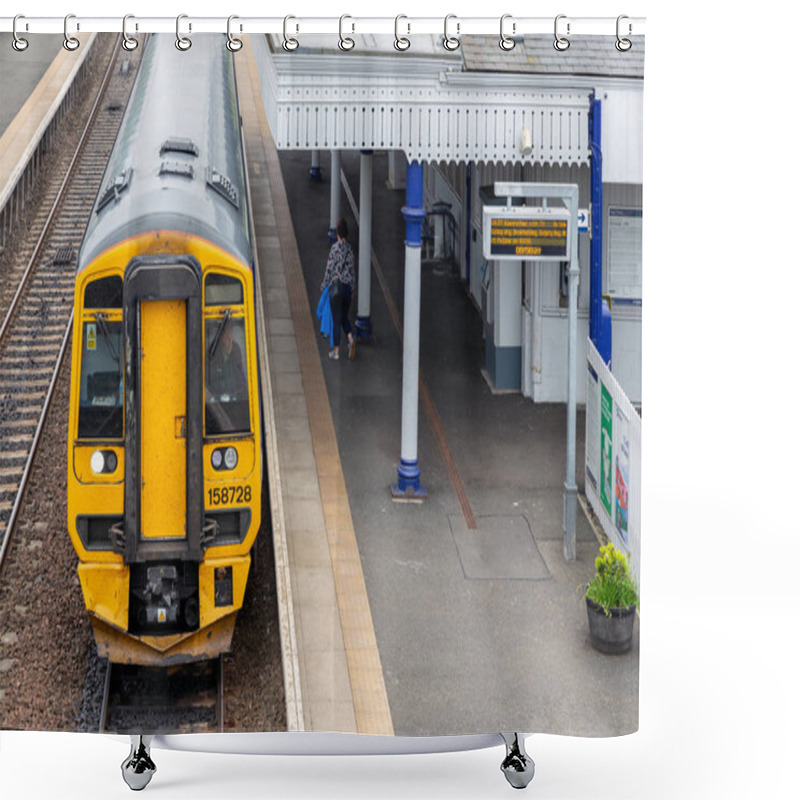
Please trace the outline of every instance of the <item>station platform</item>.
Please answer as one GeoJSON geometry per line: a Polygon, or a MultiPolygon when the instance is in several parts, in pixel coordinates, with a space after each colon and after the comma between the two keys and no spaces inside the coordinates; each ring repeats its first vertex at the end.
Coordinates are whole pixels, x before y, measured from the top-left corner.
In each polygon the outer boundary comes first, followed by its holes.
{"type": "Polygon", "coordinates": [[[54,35],[39,35],[29,38],[29,48],[20,52],[14,50],[12,44],[13,38],[11,33],[0,33],[0,77],[2,81],[2,103],[0,103],[0,137],[4,133],[11,122],[31,95],[54,60],[62,51],[67,55],[62,45],[64,36],[54,35]]]}
{"type": "MultiPolygon", "coordinates": [[[[598,542],[586,518],[578,511],[578,560],[566,563],[563,554],[562,508],[566,453],[566,407],[535,404],[518,394],[494,394],[481,375],[484,355],[480,317],[458,278],[423,265],[420,371],[419,464],[428,498],[421,504],[393,503],[389,485],[396,483],[400,449],[404,244],[403,193],[386,188],[387,154],[374,155],[372,340],[357,347],[354,361],[328,359],[329,342],[320,335],[315,313],[328,252],[330,173],[326,152],[321,152],[324,181],[309,182],[310,152],[275,152],[261,103],[257,67],[247,45],[237,57],[259,262],[264,287],[265,332],[271,380],[278,486],[278,552],[284,545],[292,612],[283,634],[294,637],[296,656],[288,682],[298,686],[296,729],[407,735],[454,735],[513,730],[597,736],[628,734],[638,728],[638,621],[632,652],[610,659],[590,647],[582,588],[592,576],[598,542]]],[[[353,244],[358,242],[358,151],[342,153],[343,199],[353,244]]],[[[578,483],[583,486],[583,414],[578,415],[578,483]]]]}
{"type": "Polygon", "coordinates": [[[91,48],[95,34],[79,34],[80,46],[75,52],[68,52],[62,47],[63,37],[52,35],[30,36],[28,49],[16,52],[11,45],[12,35],[0,33],[0,76],[2,80],[2,102],[0,106],[0,209],[6,205],[39,144],[44,131],[58,112],[59,107],[73,80],[91,48]]]}

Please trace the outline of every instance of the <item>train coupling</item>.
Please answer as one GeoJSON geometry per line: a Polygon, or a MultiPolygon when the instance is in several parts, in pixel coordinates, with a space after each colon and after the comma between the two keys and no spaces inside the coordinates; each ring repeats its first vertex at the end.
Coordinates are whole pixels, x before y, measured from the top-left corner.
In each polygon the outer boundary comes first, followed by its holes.
{"type": "Polygon", "coordinates": [[[147,583],[144,591],[145,601],[144,611],[147,623],[168,624],[177,622],[180,610],[180,590],[178,584],[178,574],[175,566],[154,566],[147,569],[147,583]]]}

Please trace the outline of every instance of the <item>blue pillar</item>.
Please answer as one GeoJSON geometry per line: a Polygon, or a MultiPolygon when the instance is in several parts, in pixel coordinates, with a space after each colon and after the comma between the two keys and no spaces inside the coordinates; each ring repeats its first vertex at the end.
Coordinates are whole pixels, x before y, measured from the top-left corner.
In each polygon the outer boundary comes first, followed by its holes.
{"type": "Polygon", "coordinates": [[[397,484],[391,487],[392,497],[396,500],[419,501],[427,496],[427,492],[420,484],[420,474],[417,455],[418,438],[419,378],[419,365],[422,223],[425,216],[423,205],[423,166],[415,160],[406,166],[406,204],[402,210],[406,223],[403,342],[401,453],[397,484]]]}
{"type": "Polygon", "coordinates": [[[603,316],[610,313],[607,308],[605,313],[602,295],[603,263],[603,204],[601,114],[601,101],[593,97],[590,108],[589,125],[591,156],[591,211],[592,223],[590,289],[590,337],[606,365],[611,363],[611,326],[609,322],[603,323],[603,316]]]}

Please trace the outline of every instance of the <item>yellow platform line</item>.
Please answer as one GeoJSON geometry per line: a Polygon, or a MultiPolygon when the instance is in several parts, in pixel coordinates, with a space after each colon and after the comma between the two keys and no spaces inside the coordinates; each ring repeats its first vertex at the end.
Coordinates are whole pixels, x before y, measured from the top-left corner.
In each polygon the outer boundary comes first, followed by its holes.
{"type": "Polygon", "coordinates": [[[324,519],[326,527],[358,733],[389,736],[394,733],[382,669],[334,428],[302,268],[276,149],[263,107],[257,66],[250,48],[245,48],[248,53],[248,68],[254,89],[270,184],[289,298],[290,311],[295,331],[302,383],[307,405],[324,519]]]}

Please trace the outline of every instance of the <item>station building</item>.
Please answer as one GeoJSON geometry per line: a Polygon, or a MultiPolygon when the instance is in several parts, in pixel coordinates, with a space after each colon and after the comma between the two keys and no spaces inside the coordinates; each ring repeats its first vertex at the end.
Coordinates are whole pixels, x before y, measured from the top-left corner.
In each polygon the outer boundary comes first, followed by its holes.
{"type": "MultiPolygon", "coordinates": [[[[541,34],[516,38],[512,51],[501,50],[497,37],[464,36],[455,52],[446,50],[437,36],[416,36],[402,58],[400,73],[393,37],[361,35],[350,53],[342,54],[334,37],[314,36],[312,48],[301,41],[295,52],[286,52],[278,35],[260,42],[265,108],[279,149],[361,151],[363,169],[370,169],[369,157],[376,149],[389,151],[389,179],[398,189],[406,186],[406,171],[415,163],[422,165],[422,257],[458,273],[482,316],[485,338],[485,377],[493,389],[519,391],[536,402],[567,401],[567,268],[540,261],[498,262],[483,257],[483,206],[506,203],[494,195],[495,181],[573,183],[579,185],[579,363],[585,363],[585,341],[590,335],[633,404],[641,404],[642,224],[642,142],[644,38],[635,36],[630,51],[618,52],[611,37],[576,36],[566,51],[555,50],[553,38],[541,34]]],[[[584,402],[585,386],[578,380],[578,402],[584,402]]],[[[370,314],[360,304],[359,317],[370,314]]]]}

